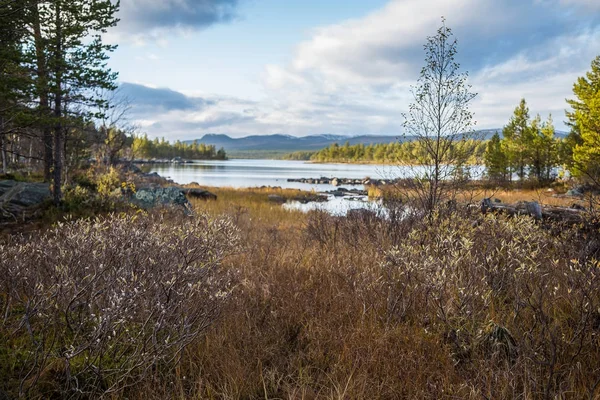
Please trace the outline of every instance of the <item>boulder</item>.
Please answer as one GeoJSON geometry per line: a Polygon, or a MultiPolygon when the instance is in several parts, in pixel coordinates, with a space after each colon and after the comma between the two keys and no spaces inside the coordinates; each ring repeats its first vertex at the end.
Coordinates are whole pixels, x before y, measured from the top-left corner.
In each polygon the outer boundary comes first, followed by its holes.
{"type": "Polygon", "coordinates": [[[49,184],[45,183],[33,183],[19,182],[11,180],[0,181],[0,218],[4,217],[13,218],[25,216],[29,212],[38,208],[38,207],[51,199],[52,195],[49,184]]]}
{"type": "Polygon", "coordinates": [[[150,209],[159,206],[182,206],[188,213],[191,209],[191,206],[183,190],[177,187],[168,187],[164,188],[146,188],[138,190],[131,199],[132,203],[143,209],[150,209]]]}
{"type": "Polygon", "coordinates": [[[566,195],[568,196],[579,197],[583,197],[585,192],[585,188],[580,186],[567,191],[566,195]]]}
{"type": "Polygon", "coordinates": [[[280,195],[272,194],[268,196],[268,200],[271,202],[277,203],[280,204],[286,203],[286,199],[280,195]]]}
{"type": "Polygon", "coordinates": [[[33,207],[41,204],[52,197],[49,184],[45,183],[31,183],[12,181],[0,181],[0,204],[5,203],[9,203],[23,207],[33,207]]]}
{"type": "Polygon", "coordinates": [[[208,200],[217,200],[217,196],[214,194],[206,190],[197,188],[188,188],[183,190],[186,196],[197,199],[208,200]]]}
{"type": "Polygon", "coordinates": [[[331,180],[330,184],[331,182],[331,186],[332,185],[336,187],[339,185],[339,180],[337,178],[333,178],[335,179],[331,180]]]}
{"type": "Polygon", "coordinates": [[[541,220],[543,216],[542,214],[542,210],[541,206],[538,202],[532,201],[534,202],[525,202],[525,206],[527,213],[533,217],[538,220],[541,220]]]}

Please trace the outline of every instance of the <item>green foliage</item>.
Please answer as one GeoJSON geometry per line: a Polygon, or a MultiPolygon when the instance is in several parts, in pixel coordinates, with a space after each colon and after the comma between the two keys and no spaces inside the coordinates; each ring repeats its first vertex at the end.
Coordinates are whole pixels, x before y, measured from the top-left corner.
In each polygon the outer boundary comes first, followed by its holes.
{"type": "Polygon", "coordinates": [[[533,140],[533,133],[529,123],[529,109],[525,100],[526,99],[522,99],[519,105],[515,109],[513,115],[508,124],[504,127],[503,132],[504,141],[503,142],[504,149],[507,156],[510,168],[510,175],[516,173],[521,180],[525,179],[530,149],[530,146],[533,140]]]}
{"type": "Polygon", "coordinates": [[[486,151],[484,155],[484,159],[487,170],[487,174],[490,179],[501,182],[506,181],[509,173],[508,157],[503,149],[501,140],[499,135],[496,132],[487,144],[486,151]]]}
{"type": "MultiPolygon", "coordinates": [[[[424,148],[425,144],[419,141],[408,141],[406,142],[393,142],[386,144],[374,144],[368,145],[360,144],[351,146],[347,142],[342,146],[335,143],[326,148],[316,152],[310,156],[310,161],[323,162],[367,162],[390,163],[408,163],[414,165],[424,165],[427,161],[426,149],[424,148]]],[[[450,157],[455,153],[462,153],[464,148],[474,149],[466,161],[467,164],[477,164],[481,162],[486,146],[485,142],[472,139],[462,141],[456,141],[450,145],[449,152],[450,157]]],[[[300,156],[306,155],[301,153],[291,153],[300,156]]]]}
{"type": "Polygon", "coordinates": [[[227,156],[224,149],[216,150],[216,146],[208,145],[195,141],[192,143],[185,143],[178,141],[172,144],[163,138],[150,140],[145,133],[144,135],[133,137],[132,149],[134,156],[138,158],[152,158],[171,159],[176,157],[180,157],[184,159],[213,160],[226,160],[227,156]]]}
{"type": "Polygon", "coordinates": [[[567,115],[572,126],[570,142],[573,156],[573,175],[589,180],[596,184],[600,184],[600,55],[592,62],[591,69],[584,77],[580,77],[574,85],[573,90],[577,100],[567,100],[572,109],[567,115]]]}
{"type": "Polygon", "coordinates": [[[531,156],[530,176],[534,177],[539,182],[550,182],[553,180],[552,171],[559,163],[559,159],[558,150],[560,146],[560,141],[555,138],[555,130],[551,114],[547,121],[540,125],[540,119],[539,114],[532,123],[531,127],[534,135],[532,140],[530,158],[531,156]]]}
{"type": "Polygon", "coordinates": [[[489,143],[484,157],[489,179],[497,181],[510,181],[515,172],[522,182],[528,177],[540,183],[550,183],[553,179],[553,171],[558,165],[562,142],[555,137],[555,131],[551,115],[543,124],[539,115],[531,121],[526,101],[523,98],[516,108],[508,124],[504,127],[502,140],[497,133],[489,143]]]}
{"type": "Polygon", "coordinates": [[[307,161],[312,159],[312,157],[317,153],[314,151],[296,151],[298,152],[287,153],[280,157],[280,159],[285,160],[307,161]]]}

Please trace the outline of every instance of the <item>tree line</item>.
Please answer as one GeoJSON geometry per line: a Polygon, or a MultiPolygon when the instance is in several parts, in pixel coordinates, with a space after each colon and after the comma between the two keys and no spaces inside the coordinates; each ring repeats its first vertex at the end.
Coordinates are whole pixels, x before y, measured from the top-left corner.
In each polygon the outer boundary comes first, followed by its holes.
{"type": "Polygon", "coordinates": [[[600,56],[592,62],[591,69],[585,76],[579,78],[572,88],[576,99],[566,100],[571,109],[565,113],[571,130],[566,138],[557,138],[551,116],[543,123],[539,115],[531,119],[525,98],[516,107],[510,121],[502,130],[502,138],[497,132],[488,143],[484,158],[488,176],[492,180],[500,182],[509,182],[516,178],[521,180],[530,179],[543,184],[552,182],[558,175],[567,171],[573,176],[583,181],[597,185],[600,181],[600,56]]]}
{"type": "MultiPolygon", "coordinates": [[[[426,151],[421,141],[406,141],[404,142],[397,142],[374,144],[364,144],[350,145],[348,141],[341,145],[337,143],[332,144],[328,147],[315,152],[297,152],[286,155],[284,159],[293,160],[308,160],[316,162],[342,162],[346,163],[361,162],[394,163],[409,163],[418,165],[425,161],[426,155],[426,151]]],[[[470,139],[463,142],[457,141],[454,145],[453,151],[457,151],[464,146],[474,150],[467,161],[471,164],[477,164],[482,160],[486,148],[486,144],[480,140],[470,139]]]]}
{"type": "Polygon", "coordinates": [[[218,150],[214,145],[207,145],[196,141],[188,143],[177,141],[173,144],[165,140],[165,138],[150,140],[146,134],[138,136],[134,136],[131,147],[134,157],[147,159],[150,158],[171,159],[177,157],[188,159],[204,159],[223,160],[227,159],[226,151],[222,148],[218,150]]]}

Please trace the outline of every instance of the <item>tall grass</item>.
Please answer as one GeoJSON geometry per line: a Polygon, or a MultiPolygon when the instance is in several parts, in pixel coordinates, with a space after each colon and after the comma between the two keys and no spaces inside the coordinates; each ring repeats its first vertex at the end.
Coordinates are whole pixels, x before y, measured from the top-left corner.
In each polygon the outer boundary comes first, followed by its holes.
{"type": "MultiPolygon", "coordinates": [[[[460,208],[423,219],[403,209],[394,209],[387,220],[368,212],[357,212],[348,217],[335,217],[322,213],[289,212],[268,201],[269,190],[247,191],[218,189],[219,201],[195,202],[196,209],[210,220],[229,220],[238,227],[239,250],[224,257],[217,270],[236,272],[230,295],[209,327],[184,345],[178,364],[158,364],[134,386],[113,396],[137,399],[189,398],[226,399],[326,399],[417,398],[514,399],[597,398],[600,394],[600,275],[598,260],[600,237],[594,225],[574,227],[540,224],[526,217],[483,216],[460,208]]],[[[182,249],[175,247],[161,253],[161,259],[169,260],[182,249]]],[[[27,333],[12,339],[27,341],[27,333]]]]}

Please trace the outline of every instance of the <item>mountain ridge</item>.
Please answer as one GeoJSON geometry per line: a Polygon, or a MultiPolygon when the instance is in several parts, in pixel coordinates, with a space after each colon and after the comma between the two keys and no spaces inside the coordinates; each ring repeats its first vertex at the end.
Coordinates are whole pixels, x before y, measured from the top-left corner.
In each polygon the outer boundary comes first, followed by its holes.
{"type": "MultiPolygon", "coordinates": [[[[225,134],[207,134],[198,139],[185,141],[185,143],[192,143],[195,141],[220,148],[224,148],[226,152],[247,151],[275,151],[286,152],[301,151],[316,151],[329,146],[335,143],[342,144],[348,141],[350,145],[364,144],[365,145],[373,144],[390,143],[396,141],[404,142],[417,139],[413,136],[393,135],[358,135],[350,136],[327,134],[312,135],[299,137],[285,134],[259,135],[251,135],[239,138],[233,138],[225,134]]],[[[495,132],[501,132],[503,129],[486,129],[476,131],[474,137],[484,140],[489,140],[495,132]]],[[[556,135],[562,137],[566,136],[566,132],[557,131],[556,135]]]]}

